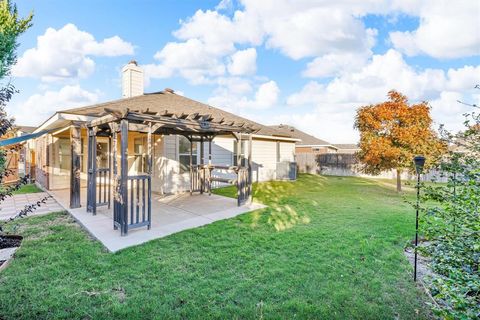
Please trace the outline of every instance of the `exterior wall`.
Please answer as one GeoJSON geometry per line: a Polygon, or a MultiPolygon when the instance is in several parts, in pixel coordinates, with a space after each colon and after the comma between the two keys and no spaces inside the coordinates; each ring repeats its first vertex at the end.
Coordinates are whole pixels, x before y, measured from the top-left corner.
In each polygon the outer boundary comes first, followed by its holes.
{"type": "MultiPolygon", "coordinates": [[[[70,187],[70,169],[71,161],[69,137],[69,129],[55,136],[48,135],[35,139],[34,143],[36,156],[37,170],[37,182],[48,189],[62,189],[70,187]],[[65,155],[66,144],[68,145],[68,155],[65,155]],[[60,139],[64,139],[63,146],[60,139]],[[62,161],[61,157],[68,157],[62,161]]],[[[190,181],[189,172],[180,173],[180,166],[178,150],[179,144],[179,137],[175,135],[152,135],[153,146],[152,191],[163,194],[180,193],[190,190],[190,181]]],[[[277,141],[262,139],[254,139],[252,146],[253,176],[254,181],[265,181],[277,179],[277,160],[281,162],[295,162],[295,144],[288,142],[278,142],[279,155],[277,159],[277,141]]],[[[214,139],[212,143],[212,164],[217,165],[231,166],[234,162],[234,137],[220,136],[214,139]]],[[[144,137],[146,140],[146,133],[129,132],[128,147],[129,152],[128,161],[130,175],[140,174],[135,163],[134,144],[135,138],[144,137]]],[[[86,130],[82,130],[82,163],[81,186],[86,188],[87,172],[88,139],[86,130]]],[[[235,174],[227,171],[215,170],[215,175],[223,177],[234,178],[235,174]]],[[[204,163],[208,165],[208,142],[204,142],[204,163]]],[[[107,142],[109,138],[97,137],[97,142],[107,142]]],[[[198,163],[200,163],[200,143],[198,143],[197,152],[198,163]]],[[[245,157],[248,158],[248,140],[245,144],[245,157]]],[[[120,150],[120,138],[116,149],[120,150]]],[[[213,187],[222,186],[220,184],[213,187]]]]}

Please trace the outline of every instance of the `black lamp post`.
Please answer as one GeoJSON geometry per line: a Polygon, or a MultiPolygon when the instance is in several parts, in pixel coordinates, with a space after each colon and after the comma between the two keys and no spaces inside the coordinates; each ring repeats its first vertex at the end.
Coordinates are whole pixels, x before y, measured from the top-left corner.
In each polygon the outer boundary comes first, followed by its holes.
{"type": "Polygon", "coordinates": [[[417,193],[416,214],[416,228],[415,241],[414,262],[414,281],[418,280],[417,279],[417,257],[418,235],[418,226],[419,214],[420,182],[420,175],[422,174],[424,165],[426,160],[424,156],[416,156],[413,160],[415,165],[415,169],[417,174],[417,193]]]}

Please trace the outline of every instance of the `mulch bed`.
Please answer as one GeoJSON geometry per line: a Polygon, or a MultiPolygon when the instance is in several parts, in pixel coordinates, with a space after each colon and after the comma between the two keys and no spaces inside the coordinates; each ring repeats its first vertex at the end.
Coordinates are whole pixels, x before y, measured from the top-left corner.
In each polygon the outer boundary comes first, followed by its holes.
{"type": "Polygon", "coordinates": [[[23,237],[15,235],[3,235],[5,236],[0,236],[0,249],[2,249],[14,247],[19,247],[23,238],[23,237]]]}

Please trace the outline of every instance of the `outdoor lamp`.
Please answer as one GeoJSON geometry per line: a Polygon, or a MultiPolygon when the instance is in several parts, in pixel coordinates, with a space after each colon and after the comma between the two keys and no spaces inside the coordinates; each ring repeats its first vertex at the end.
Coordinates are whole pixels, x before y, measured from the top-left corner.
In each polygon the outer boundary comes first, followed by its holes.
{"type": "Polygon", "coordinates": [[[415,165],[415,169],[417,174],[417,191],[416,214],[416,229],[415,240],[414,263],[414,281],[418,280],[417,279],[417,258],[418,236],[418,228],[420,197],[420,176],[423,171],[423,169],[425,162],[426,158],[424,156],[418,155],[420,156],[415,156],[413,160],[415,165]]]}
{"type": "Polygon", "coordinates": [[[414,160],[415,167],[417,175],[421,174],[423,172],[423,168],[425,163],[426,158],[425,157],[420,155],[421,156],[415,156],[413,160],[414,160]]]}

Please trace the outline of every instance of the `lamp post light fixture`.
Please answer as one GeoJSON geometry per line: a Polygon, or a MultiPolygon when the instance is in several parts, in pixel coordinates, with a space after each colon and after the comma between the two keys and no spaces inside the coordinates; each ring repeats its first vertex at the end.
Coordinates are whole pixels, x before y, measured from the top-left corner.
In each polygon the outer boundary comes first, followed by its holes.
{"type": "Polygon", "coordinates": [[[417,258],[418,236],[418,225],[419,215],[420,193],[420,176],[422,173],[426,158],[423,156],[415,156],[413,160],[415,165],[415,169],[417,174],[417,191],[416,214],[416,227],[415,240],[414,263],[414,281],[418,280],[417,279],[417,258]]]}

